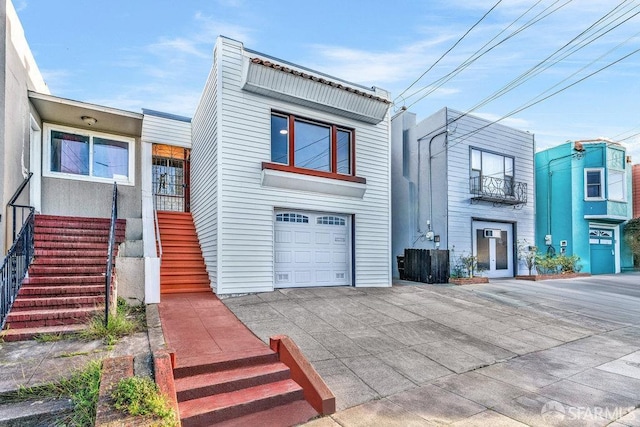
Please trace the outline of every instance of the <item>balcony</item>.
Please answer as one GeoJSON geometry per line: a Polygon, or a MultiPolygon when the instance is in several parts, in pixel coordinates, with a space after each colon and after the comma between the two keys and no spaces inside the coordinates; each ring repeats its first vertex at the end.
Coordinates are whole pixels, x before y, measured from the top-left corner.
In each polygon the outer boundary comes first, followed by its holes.
{"type": "Polygon", "coordinates": [[[471,201],[473,202],[484,201],[491,202],[495,204],[518,205],[527,203],[527,184],[523,182],[517,182],[512,179],[507,180],[493,177],[483,176],[481,177],[471,177],[469,181],[470,185],[471,201]]]}

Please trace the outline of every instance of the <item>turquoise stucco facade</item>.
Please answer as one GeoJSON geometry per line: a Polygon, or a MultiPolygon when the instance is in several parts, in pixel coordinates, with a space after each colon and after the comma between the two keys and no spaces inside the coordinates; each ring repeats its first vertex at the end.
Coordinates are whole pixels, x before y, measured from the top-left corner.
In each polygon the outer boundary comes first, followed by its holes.
{"type": "Polygon", "coordinates": [[[616,273],[633,268],[633,258],[623,239],[624,223],[632,217],[631,164],[627,162],[626,152],[623,146],[606,141],[570,142],[537,153],[535,158],[536,176],[536,244],[542,252],[551,250],[557,254],[564,250],[567,255],[579,255],[582,271],[593,274],[616,273]],[[551,236],[551,245],[547,244],[546,236],[551,236]],[[589,187],[585,183],[588,175],[589,187]]]}

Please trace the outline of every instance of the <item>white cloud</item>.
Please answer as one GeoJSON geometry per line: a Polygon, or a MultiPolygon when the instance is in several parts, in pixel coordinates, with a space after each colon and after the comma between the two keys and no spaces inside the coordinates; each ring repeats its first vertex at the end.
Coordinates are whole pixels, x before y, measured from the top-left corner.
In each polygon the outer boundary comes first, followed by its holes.
{"type": "Polygon", "coordinates": [[[473,115],[477,116],[484,119],[489,120],[493,122],[497,121],[501,124],[507,126],[517,129],[526,131],[531,129],[531,124],[529,121],[522,118],[510,117],[502,119],[502,115],[491,113],[473,113],[473,115]]]}

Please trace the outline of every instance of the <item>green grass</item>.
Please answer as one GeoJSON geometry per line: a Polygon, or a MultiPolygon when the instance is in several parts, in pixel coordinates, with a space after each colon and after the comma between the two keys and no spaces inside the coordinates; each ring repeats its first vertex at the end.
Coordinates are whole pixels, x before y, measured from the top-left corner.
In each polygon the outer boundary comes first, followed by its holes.
{"type": "Polygon", "coordinates": [[[14,392],[5,394],[0,398],[0,403],[16,402],[33,399],[62,398],[71,398],[74,408],[72,413],[59,421],[58,426],[78,427],[91,426],[95,425],[96,408],[98,399],[102,362],[98,360],[90,361],[83,369],[75,371],[70,377],[58,382],[29,388],[22,387],[14,392]]]}
{"type": "Polygon", "coordinates": [[[146,326],[144,305],[136,306],[129,306],[123,298],[118,298],[116,314],[109,314],[108,325],[105,326],[104,315],[102,313],[91,318],[86,329],[77,334],[78,339],[91,340],[101,339],[107,346],[112,346],[121,338],[139,331],[145,330],[146,326]]]}
{"type": "Polygon", "coordinates": [[[44,343],[61,341],[65,338],[65,334],[57,333],[59,334],[41,334],[34,337],[34,340],[38,342],[44,343]]]}
{"type": "Polygon", "coordinates": [[[177,426],[177,421],[173,410],[170,406],[166,399],[159,391],[158,387],[150,378],[134,376],[120,380],[114,389],[112,396],[115,408],[123,411],[133,416],[138,416],[151,417],[157,420],[159,425],[166,426],[177,426]]]}

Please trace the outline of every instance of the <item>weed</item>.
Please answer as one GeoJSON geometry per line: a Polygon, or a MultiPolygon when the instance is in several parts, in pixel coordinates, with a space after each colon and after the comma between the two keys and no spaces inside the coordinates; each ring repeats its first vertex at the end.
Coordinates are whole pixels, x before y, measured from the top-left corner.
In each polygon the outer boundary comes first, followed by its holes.
{"type": "Polygon", "coordinates": [[[13,392],[1,395],[0,402],[13,402],[34,399],[59,398],[70,398],[74,406],[73,413],[61,420],[59,425],[70,426],[91,426],[95,424],[96,409],[98,398],[102,361],[95,360],[88,363],[84,368],[73,373],[69,378],[63,379],[59,382],[32,387],[22,387],[13,392]]]}
{"type": "Polygon", "coordinates": [[[59,333],[57,334],[40,334],[34,337],[34,340],[41,343],[55,342],[63,340],[66,336],[63,334],[59,333]]]}
{"type": "Polygon", "coordinates": [[[158,387],[150,378],[134,376],[120,380],[114,389],[112,396],[114,402],[115,408],[134,416],[148,416],[156,418],[160,420],[160,425],[167,426],[177,426],[175,414],[165,398],[159,391],[158,387]]]}
{"type": "Polygon", "coordinates": [[[109,314],[109,321],[105,327],[104,317],[103,313],[96,315],[90,320],[86,329],[78,333],[78,338],[88,340],[102,339],[105,345],[112,346],[122,337],[144,329],[146,327],[144,307],[134,307],[127,305],[124,299],[118,298],[115,314],[109,314]]]}

